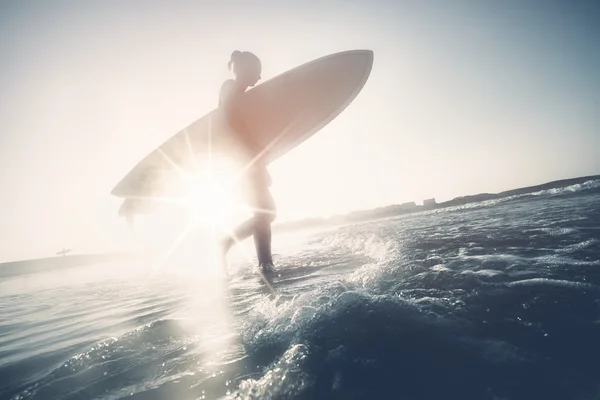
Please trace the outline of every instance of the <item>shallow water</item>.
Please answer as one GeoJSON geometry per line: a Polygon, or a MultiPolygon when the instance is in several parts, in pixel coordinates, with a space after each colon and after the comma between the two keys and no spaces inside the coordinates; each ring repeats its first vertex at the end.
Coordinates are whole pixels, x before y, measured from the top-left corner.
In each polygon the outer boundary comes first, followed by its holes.
{"type": "Polygon", "coordinates": [[[276,248],[280,276],[275,279],[276,300],[243,260],[231,263],[230,279],[223,279],[213,266],[165,266],[158,270],[143,261],[85,266],[0,280],[0,398],[5,399],[216,399],[441,399],[596,399],[600,394],[600,180],[580,185],[353,225],[295,236],[292,244],[276,248]]]}

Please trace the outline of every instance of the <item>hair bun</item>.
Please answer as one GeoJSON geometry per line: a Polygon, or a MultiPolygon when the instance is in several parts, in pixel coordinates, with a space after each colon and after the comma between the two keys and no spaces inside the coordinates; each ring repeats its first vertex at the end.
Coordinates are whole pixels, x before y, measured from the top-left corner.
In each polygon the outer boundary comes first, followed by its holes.
{"type": "Polygon", "coordinates": [[[230,60],[228,63],[228,68],[231,69],[232,65],[238,63],[242,56],[242,52],[238,50],[236,50],[232,52],[230,60]]]}
{"type": "Polygon", "coordinates": [[[238,50],[236,50],[232,52],[231,56],[231,60],[235,62],[236,61],[242,56],[242,52],[238,50]]]}

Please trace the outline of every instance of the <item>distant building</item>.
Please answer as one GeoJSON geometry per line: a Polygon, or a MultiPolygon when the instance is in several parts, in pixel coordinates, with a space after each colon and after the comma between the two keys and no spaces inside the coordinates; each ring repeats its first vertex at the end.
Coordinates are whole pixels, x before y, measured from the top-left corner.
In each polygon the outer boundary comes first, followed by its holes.
{"type": "Polygon", "coordinates": [[[429,199],[424,199],[423,202],[423,206],[427,207],[431,207],[436,205],[437,204],[435,198],[431,198],[429,199]]]}

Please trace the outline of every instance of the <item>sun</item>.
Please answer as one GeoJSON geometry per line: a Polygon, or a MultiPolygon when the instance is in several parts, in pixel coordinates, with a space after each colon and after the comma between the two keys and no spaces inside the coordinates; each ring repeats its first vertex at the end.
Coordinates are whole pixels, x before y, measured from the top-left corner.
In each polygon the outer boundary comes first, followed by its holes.
{"type": "Polygon", "coordinates": [[[227,219],[232,210],[233,204],[231,193],[226,183],[213,177],[208,178],[196,181],[190,185],[189,205],[193,218],[200,224],[206,224],[215,227],[222,225],[227,219]]]}
{"type": "MultiPolygon", "coordinates": [[[[246,164],[232,157],[217,154],[209,150],[208,156],[194,157],[194,153],[190,147],[191,161],[184,167],[180,166],[165,153],[160,153],[171,166],[173,172],[164,181],[163,192],[175,194],[170,198],[152,198],[159,203],[174,203],[178,208],[182,207],[189,220],[176,236],[165,253],[157,269],[161,266],[184,241],[189,234],[198,228],[209,233],[210,243],[218,244],[226,238],[232,238],[237,244],[240,240],[236,235],[235,227],[243,218],[247,218],[256,211],[246,203],[244,190],[245,186],[245,174],[248,169],[262,153],[246,164]]],[[[219,262],[224,261],[219,258],[219,262]]]]}
{"type": "Polygon", "coordinates": [[[196,223],[202,225],[207,225],[214,228],[226,229],[225,225],[229,223],[236,210],[238,202],[235,181],[235,171],[227,159],[214,158],[202,168],[199,168],[187,175],[187,181],[188,197],[187,202],[193,218],[196,223]]]}

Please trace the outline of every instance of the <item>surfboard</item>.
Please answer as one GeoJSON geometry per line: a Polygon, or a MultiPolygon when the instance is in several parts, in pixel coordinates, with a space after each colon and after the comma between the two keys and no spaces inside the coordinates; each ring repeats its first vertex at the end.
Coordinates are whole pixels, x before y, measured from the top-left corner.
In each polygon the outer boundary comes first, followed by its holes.
{"type": "MultiPolygon", "coordinates": [[[[253,141],[263,150],[262,157],[264,162],[269,163],[279,158],[313,135],[341,113],[355,98],[364,86],[371,72],[373,61],[373,52],[369,50],[352,50],[333,54],[308,62],[273,78],[243,93],[235,104],[235,112],[247,128],[253,141]]],[[[177,133],[139,162],[111,191],[112,195],[127,199],[120,209],[120,215],[132,214],[136,212],[135,204],[159,196],[163,198],[179,198],[186,195],[182,186],[172,185],[173,180],[177,180],[177,171],[204,168],[202,161],[220,154],[234,156],[242,147],[228,122],[223,109],[219,107],[177,133]]]]}

